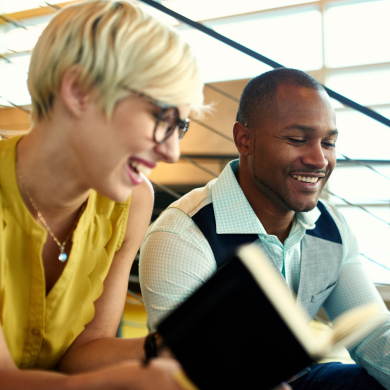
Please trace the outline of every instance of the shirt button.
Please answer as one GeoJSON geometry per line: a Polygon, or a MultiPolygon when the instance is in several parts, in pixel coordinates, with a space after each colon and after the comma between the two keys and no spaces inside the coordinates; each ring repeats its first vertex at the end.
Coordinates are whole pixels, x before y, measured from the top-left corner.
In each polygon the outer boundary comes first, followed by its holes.
{"type": "Polygon", "coordinates": [[[31,331],[31,333],[32,335],[37,337],[40,336],[41,336],[41,331],[39,329],[35,328],[34,327],[31,331]]]}

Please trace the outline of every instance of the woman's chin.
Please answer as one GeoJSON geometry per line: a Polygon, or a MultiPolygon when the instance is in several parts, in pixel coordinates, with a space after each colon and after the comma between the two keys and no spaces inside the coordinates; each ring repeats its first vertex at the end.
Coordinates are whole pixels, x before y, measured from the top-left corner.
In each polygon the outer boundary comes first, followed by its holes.
{"type": "Polygon", "coordinates": [[[97,190],[98,193],[103,196],[113,201],[118,203],[126,201],[130,196],[132,192],[132,189],[136,187],[135,185],[129,185],[125,186],[120,186],[122,187],[115,190],[114,191],[112,187],[110,191],[101,191],[97,190]]]}

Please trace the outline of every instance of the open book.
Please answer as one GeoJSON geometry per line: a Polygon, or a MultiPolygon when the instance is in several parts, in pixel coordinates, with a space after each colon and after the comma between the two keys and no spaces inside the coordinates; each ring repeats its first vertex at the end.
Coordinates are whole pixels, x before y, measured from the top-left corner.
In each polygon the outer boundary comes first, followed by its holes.
{"type": "Polygon", "coordinates": [[[310,320],[301,306],[297,303],[279,274],[256,245],[249,245],[240,250],[238,256],[224,266],[182,304],[159,324],[158,331],[162,336],[165,345],[169,347],[183,367],[188,378],[201,390],[234,389],[250,389],[255,388],[270,389],[294,376],[309,365],[330,352],[343,346],[350,348],[386,320],[387,316],[374,304],[360,307],[342,315],[333,322],[332,333],[316,337],[309,327],[310,320]]]}

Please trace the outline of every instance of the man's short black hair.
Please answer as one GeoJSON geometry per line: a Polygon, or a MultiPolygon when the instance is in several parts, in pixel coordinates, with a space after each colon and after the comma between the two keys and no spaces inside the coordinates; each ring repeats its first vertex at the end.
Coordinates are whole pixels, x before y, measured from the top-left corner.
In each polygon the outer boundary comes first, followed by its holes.
{"type": "Polygon", "coordinates": [[[278,68],[264,73],[250,80],[244,89],[240,99],[239,108],[237,113],[236,120],[247,126],[255,126],[261,123],[262,118],[276,114],[276,107],[275,96],[279,85],[284,84],[294,85],[314,89],[318,91],[324,91],[323,86],[313,78],[304,72],[296,69],[286,68],[278,68]]]}

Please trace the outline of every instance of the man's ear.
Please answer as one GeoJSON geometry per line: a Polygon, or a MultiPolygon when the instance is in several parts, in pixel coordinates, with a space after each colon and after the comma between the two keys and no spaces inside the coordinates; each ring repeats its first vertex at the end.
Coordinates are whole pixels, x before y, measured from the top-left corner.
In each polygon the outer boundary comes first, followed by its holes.
{"type": "Polygon", "coordinates": [[[60,94],[63,102],[65,106],[71,114],[77,117],[83,112],[91,98],[91,92],[86,90],[81,86],[79,81],[80,73],[80,68],[78,65],[74,65],[66,70],[62,78],[61,83],[60,94]]]}
{"type": "Polygon", "coordinates": [[[234,142],[238,151],[241,155],[247,155],[250,153],[251,141],[253,135],[251,130],[240,122],[235,122],[233,128],[233,134],[234,142]]]}

